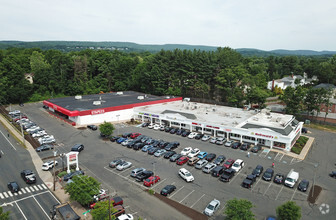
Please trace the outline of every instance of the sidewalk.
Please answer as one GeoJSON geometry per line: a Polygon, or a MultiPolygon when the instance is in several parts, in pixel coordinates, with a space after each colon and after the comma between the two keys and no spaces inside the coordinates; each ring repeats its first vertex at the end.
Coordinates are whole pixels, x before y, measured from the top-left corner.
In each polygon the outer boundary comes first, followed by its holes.
{"type": "MultiPolygon", "coordinates": [[[[41,179],[50,190],[53,193],[60,203],[65,203],[70,201],[69,199],[69,195],[65,193],[64,189],[63,189],[61,184],[57,181],[55,185],[55,191],[53,191],[54,187],[53,182],[53,177],[51,173],[51,172],[42,171],[41,167],[42,167],[43,162],[31,144],[27,141],[25,141],[26,148],[30,155],[33,163],[38,174],[41,179]]],[[[11,135],[15,136],[16,139],[21,141],[22,143],[22,137],[20,133],[14,128],[12,124],[7,121],[3,116],[4,115],[0,114],[0,120],[1,122],[11,134],[11,135]]],[[[83,219],[92,219],[91,215],[88,212],[88,216],[84,216],[83,213],[87,211],[86,209],[81,206],[78,202],[74,201],[73,201],[69,203],[73,209],[76,213],[78,215],[83,219]]]]}

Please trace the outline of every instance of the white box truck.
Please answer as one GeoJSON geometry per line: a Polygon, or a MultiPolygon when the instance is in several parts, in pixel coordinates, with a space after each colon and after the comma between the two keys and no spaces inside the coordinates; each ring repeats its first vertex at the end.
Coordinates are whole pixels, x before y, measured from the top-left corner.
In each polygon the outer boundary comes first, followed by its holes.
{"type": "Polygon", "coordinates": [[[298,181],[299,177],[299,173],[295,171],[293,170],[295,169],[291,169],[286,178],[284,184],[289,187],[293,188],[296,182],[298,181]]]}

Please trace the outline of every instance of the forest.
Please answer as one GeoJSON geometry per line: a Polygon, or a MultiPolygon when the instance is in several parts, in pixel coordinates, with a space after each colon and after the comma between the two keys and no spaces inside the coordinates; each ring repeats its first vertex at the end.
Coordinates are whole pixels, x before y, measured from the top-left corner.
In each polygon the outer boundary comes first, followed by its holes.
{"type": "Polygon", "coordinates": [[[165,95],[170,95],[205,99],[240,107],[247,103],[264,103],[266,98],[277,94],[288,94],[283,91],[270,91],[266,89],[267,81],[293,75],[303,75],[304,71],[309,77],[317,76],[319,83],[325,83],[336,84],[336,55],[331,57],[317,56],[288,56],[244,57],[232,48],[218,48],[214,51],[192,50],[162,50],[156,53],[142,52],[124,52],[116,50],[88,50],[65,52],[53,49],[45,50],[38,48],[16,48],[0,49],[0,104],[32,102],[55,97],[94,94],[104,92],[132,90],[160,96],[165,95]],[[24,78],[26,74],[33,74],[33,84],[24,78]]]}

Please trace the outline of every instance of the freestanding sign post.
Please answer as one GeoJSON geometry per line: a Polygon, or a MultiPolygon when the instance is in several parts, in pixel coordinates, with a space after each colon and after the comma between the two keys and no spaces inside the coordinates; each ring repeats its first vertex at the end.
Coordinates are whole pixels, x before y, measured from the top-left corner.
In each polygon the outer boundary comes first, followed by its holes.
{"type": "Polygon", "coordinates": [[[76,164],[76,171],[80,170],[79,169],[78,160],[78,156],[79,152],[70,152],[66,154],[67,162],[67,173],[70,173],[70,165],[75,164],[76,164]]]}

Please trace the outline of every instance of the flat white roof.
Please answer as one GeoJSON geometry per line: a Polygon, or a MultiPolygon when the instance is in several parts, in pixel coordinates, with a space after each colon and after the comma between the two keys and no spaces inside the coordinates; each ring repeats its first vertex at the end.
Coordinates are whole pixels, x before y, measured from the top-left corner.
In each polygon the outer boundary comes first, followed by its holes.
{"type": "Polygon", "coordinates": [[[260,112],[253,110],[245,110],[240,108],[236,108],[225,106],[214,105],[208,104],[191,102],[181,101],[168,102],[170,103],[157,104],[146,106],[133,108],[136,110],[142,112],[146,112],[154,114],[163,114],[164,111],[170,111],[175,112],[173,114],[179,113],[186,114],[191,114],[195,116],[195,119],[189,119],[192,121],[205,122],[211,124],[233,127],[241,127],[247,123],[254,124],[262,126],[283,128],[283,125],[291,121],[292,117],[291,115],[285,115],[277,113],[271,113],[265,109],[260,112]]]}

